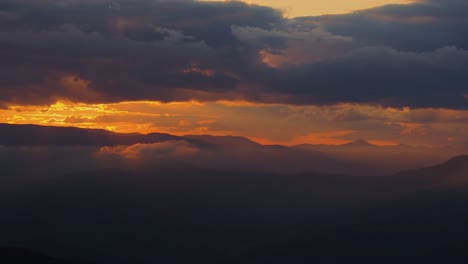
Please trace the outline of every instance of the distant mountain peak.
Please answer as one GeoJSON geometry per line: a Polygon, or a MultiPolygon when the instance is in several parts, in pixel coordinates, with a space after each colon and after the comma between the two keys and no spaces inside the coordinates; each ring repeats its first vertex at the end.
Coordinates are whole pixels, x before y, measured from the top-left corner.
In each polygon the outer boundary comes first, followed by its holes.
{"type": "Polygon", "coordinates": [[[374,147],[377,145],[374,145],[364,140],[360,139],[343,145],[343,146],[356,147],[374,147]]]}

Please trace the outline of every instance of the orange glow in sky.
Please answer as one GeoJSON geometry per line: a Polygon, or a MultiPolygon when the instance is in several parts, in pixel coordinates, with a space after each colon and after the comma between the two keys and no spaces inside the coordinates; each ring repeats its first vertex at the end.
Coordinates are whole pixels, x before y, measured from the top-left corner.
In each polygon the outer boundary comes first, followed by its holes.
{"type": "Polygon", "coordinates": [[[166,103],[149,101],[102,104],[89,104],[60,101],[49,106],[11,106],[7,109],[0,110],[0,123],[19,124],[33,124],[49,126],[69,126],[102,129],[123,133],[146,133],[157,132],[177,135],[202,134],[243,136],[263,144],[271,144],[292,145],[309,143],[314,144],[343,144],[359,139],[364,139],[376,145],[392,145],[408,142],[425,145],[440,144],[456,144],[457,140],[464,140],[465,136],[463,132],[467,130],[468,111],[436,109],[400,109],[348,104],[329,106],[303,106],[258,104],[247,102],[223,101],[202,103],[193,101],[166,103]]]}
{"type": "Polygon", "coordinates": [[[407,4],[415,1],[407,0],[329,0],[325,1],[321,0],[290,0],[286,1],[282,0],[247,0],[243,2],[273,7],[282,10],[287,17],[308,16],[331,14],[338,14],[347,13],[358,10],[390,4],[407,4]]]}

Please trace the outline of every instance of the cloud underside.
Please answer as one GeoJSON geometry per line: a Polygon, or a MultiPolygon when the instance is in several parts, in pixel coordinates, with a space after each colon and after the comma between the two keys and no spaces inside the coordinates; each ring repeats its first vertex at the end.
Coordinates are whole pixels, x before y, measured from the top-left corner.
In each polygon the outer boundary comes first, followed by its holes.
{"type": "Polygon", "coordinates": [[[135,100],[182,101],[246,100],[254,102],[305,105],[332,105],[340,103],[359,103],[398,107],[468,109],[468,19],[465,14],[468,10],[468,5],[462,1],[421,1],[408,5],[393,5],[341,15],[287,19],[280,12],[270,8],[238,2],[210,2],[145,0],[125,1],[94,1],[0,0],[0,107],[15,104],[48,104],[62,99],[90,103],[104,103],[135,100]]]}

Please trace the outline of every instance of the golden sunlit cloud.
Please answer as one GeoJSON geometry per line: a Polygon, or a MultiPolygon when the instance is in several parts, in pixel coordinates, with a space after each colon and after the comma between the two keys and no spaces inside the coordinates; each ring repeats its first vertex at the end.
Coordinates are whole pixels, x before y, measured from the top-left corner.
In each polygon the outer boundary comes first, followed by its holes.
{"type": "MultiPolygon", "coordinates": [[[[287,1],[279,0],[246,0],[247,3],[269,6],[282,10],[286,16],[292,17],[321,15],[328,14],[339,14],[348,13],[357,10],[365,9],[390,4],[406,4],[414,2],[410,0],[333,0],[322,1],[316,0],[291,0],[287,1]]],[[[214,0],[206,0],[210,2],[214,0]]]]}

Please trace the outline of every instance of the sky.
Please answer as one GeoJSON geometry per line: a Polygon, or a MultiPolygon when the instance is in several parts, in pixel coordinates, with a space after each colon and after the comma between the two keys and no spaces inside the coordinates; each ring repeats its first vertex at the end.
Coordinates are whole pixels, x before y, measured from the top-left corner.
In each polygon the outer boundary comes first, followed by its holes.
{"type": "Polygon", "coordinates": [[[286,1],[280,0],[250,0],[245,2],[259,5],[270,6],[282,10],[286,16],[291,17],[305,16],[348,13],[357,10],[365,9],[390,4],[407,4],[415,1],[407,0],[335,0],[329,0],[325,1],[317,0],[290,0],[286,1]]]}
{"type": "Polygon", "coordinates": [[[341,144],[360,139],[383,145],[468,146],[468,56],[468,4],[461,0],[379,1],[271,1],[266,0],[250,1],[253,5],[238,1],[144,0],[125,1],[93,0],[65,0],[60,2],[47,0],[0,0],[0,122],[15,124],[33,124],[98,128],[119,132],[162,132],[180,135],[187,134],[240,135],[265,144],[341,144]]]}

